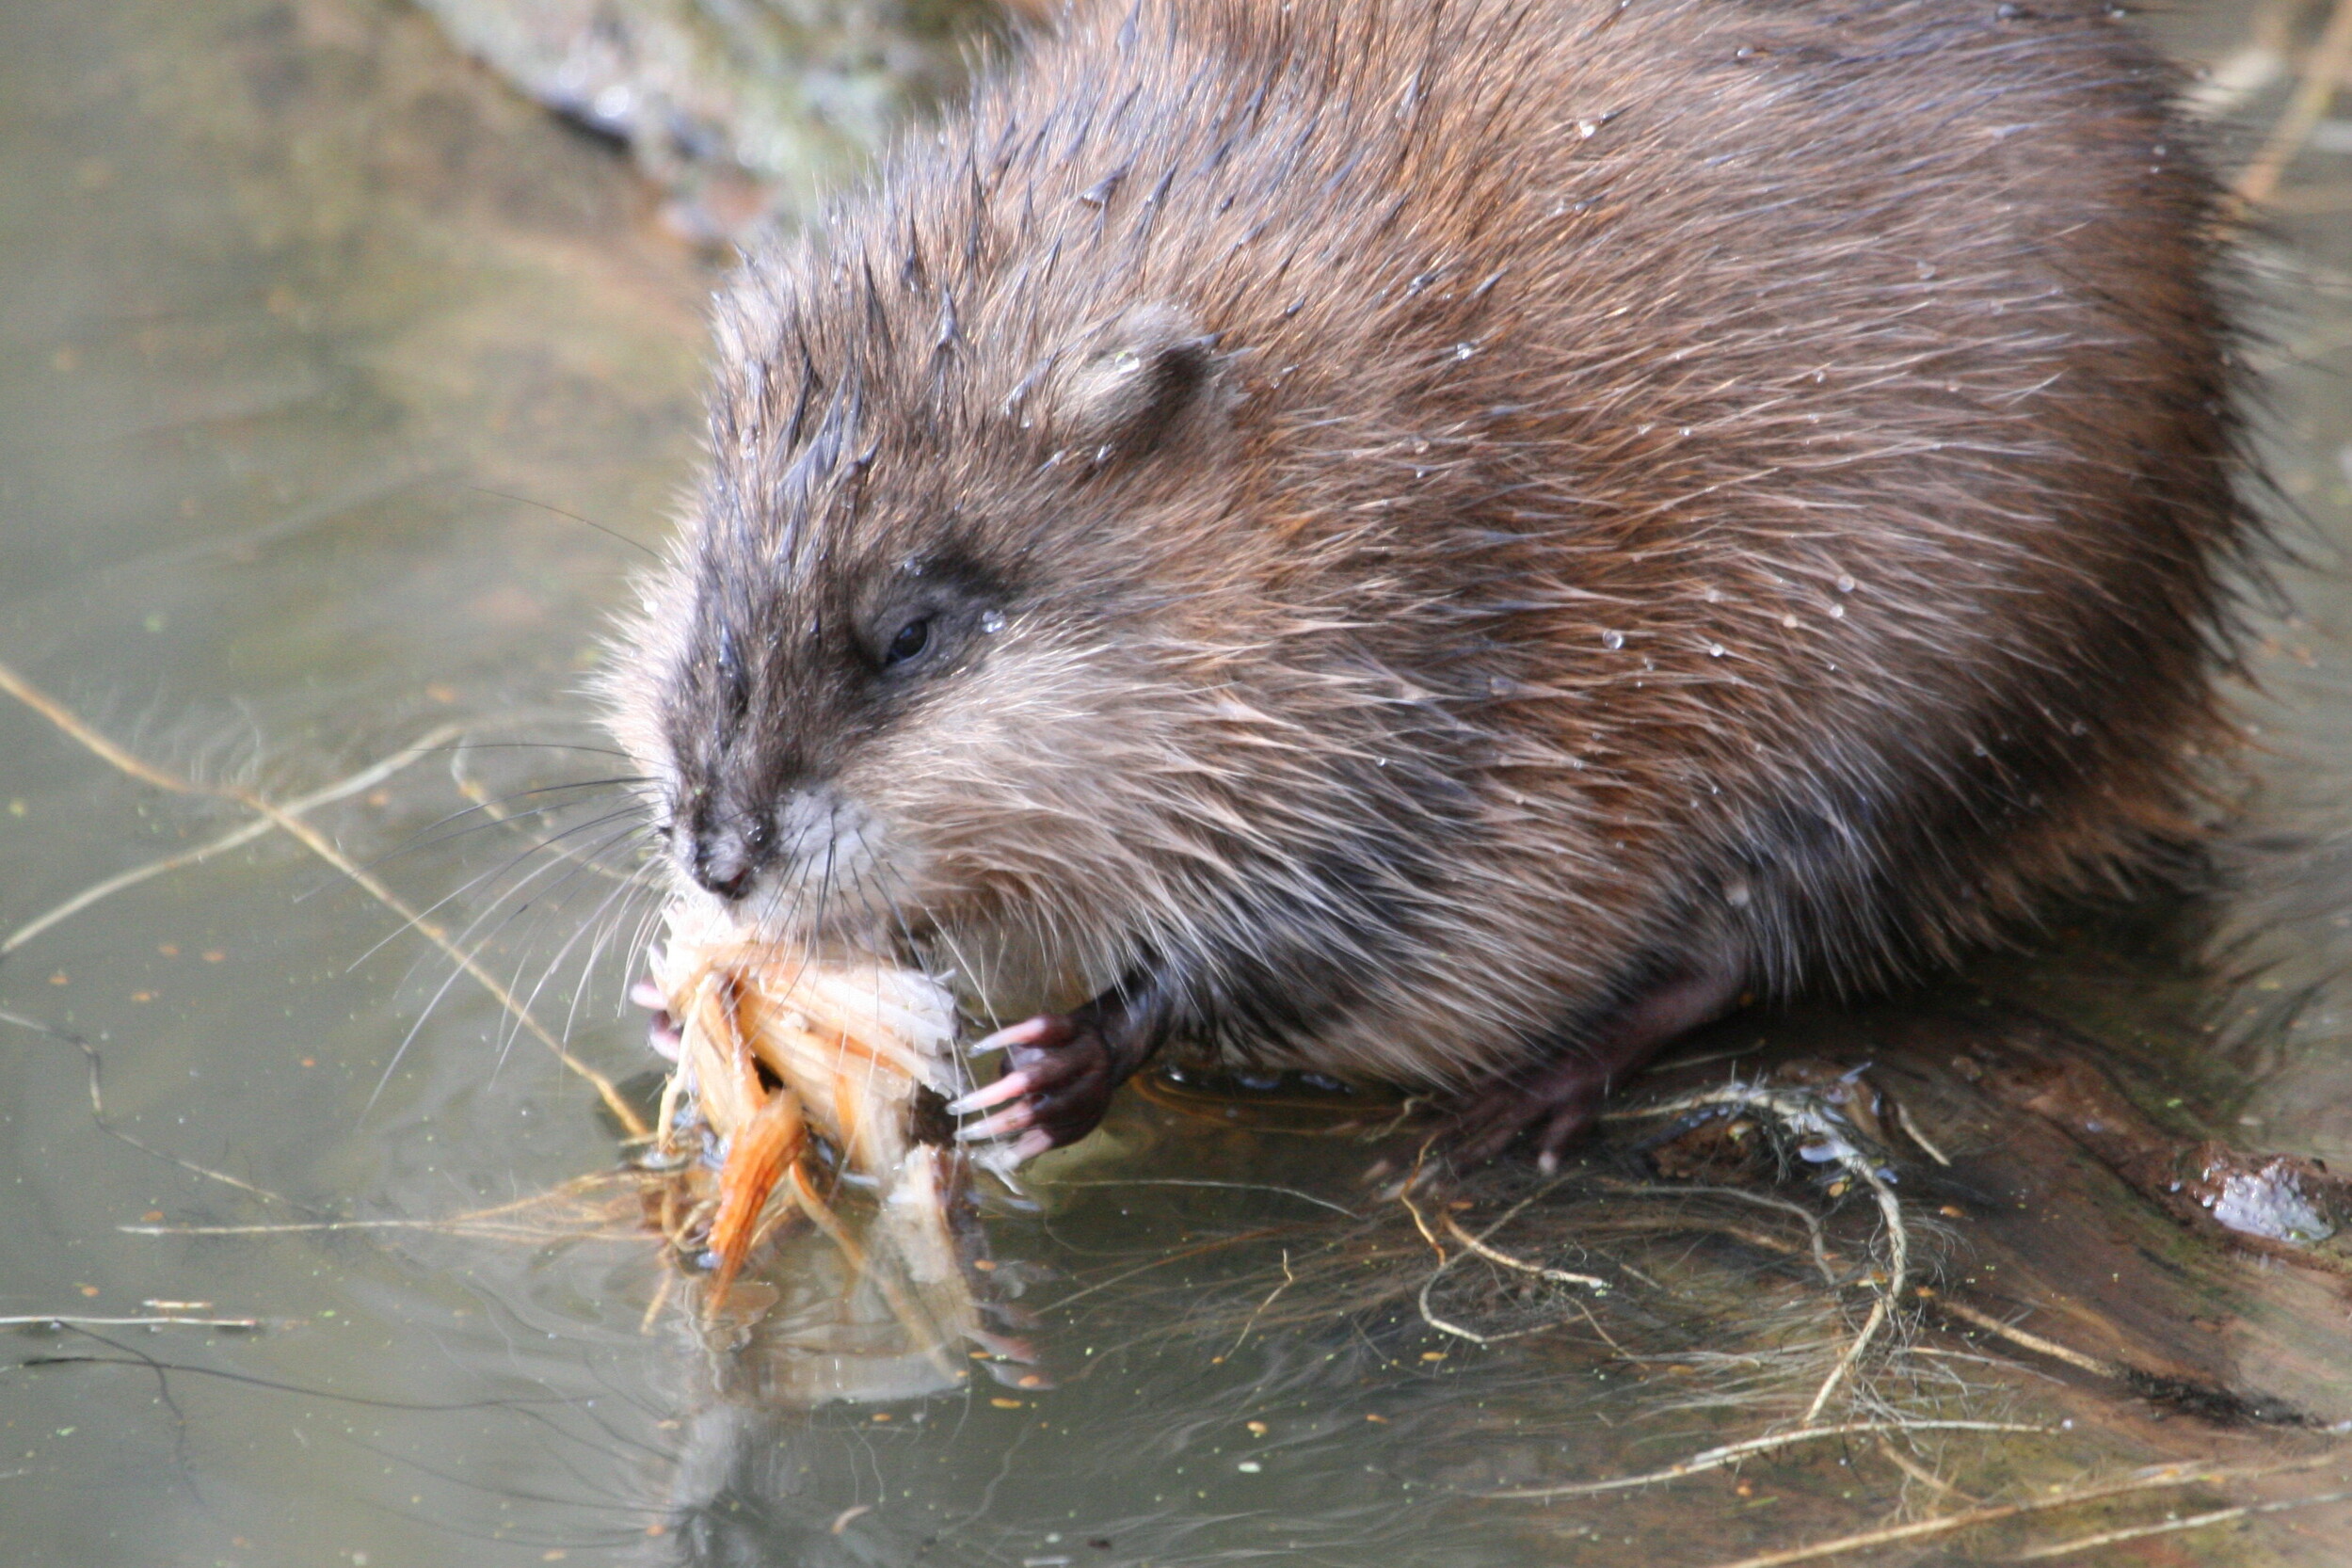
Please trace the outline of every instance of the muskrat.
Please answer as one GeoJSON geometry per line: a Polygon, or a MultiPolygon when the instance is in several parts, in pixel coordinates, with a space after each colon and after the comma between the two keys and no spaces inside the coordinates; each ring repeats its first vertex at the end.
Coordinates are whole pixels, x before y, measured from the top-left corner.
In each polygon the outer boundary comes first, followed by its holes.
{"type": "Polygon", "coordinates": [[[2174,77],[2112,8],[2048,0],[1141,0],[1075,12],[936,131],[911,137],[818,230],[752,255],[718,305],[708,477],[614,663],[610,701],[687,896],[719,898],[750,928],[918,955],[1001,1029],[1005,1076],[952,1108],[1024,1158],[1085,1134],[1117,1084],[1170,1038],[1261,1063],[1418,1085],[1455,1096],[1472,1157],[1530,1130],[1549,1162],[1635,1064],[1746,997],[1879,985],[2014,930],[2052,902],[2120,884],[2196,832],[2227,737],[2211,683],[2232,646],[2232,564],[2248,549],[2213,190],[2168,104],[2174,77]]]}

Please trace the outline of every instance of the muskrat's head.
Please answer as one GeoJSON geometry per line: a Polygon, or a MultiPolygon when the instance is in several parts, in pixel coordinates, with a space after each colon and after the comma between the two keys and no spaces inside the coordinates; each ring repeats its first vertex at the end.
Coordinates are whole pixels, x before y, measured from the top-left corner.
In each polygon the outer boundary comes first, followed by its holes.
{"type": "Polygon", "coordinates": [[[870,248],[845,262],[818,248],[754,263],[720,306],[709,471],[689,524],[627,633],[609,684],[616,731],[640,763],[680,890],[725,901],[739,921],[772,936],[913,952],[955,969],[992,1008],[1066,1006],[1185,944],[1213,909],[1230,910],[1293,857],[1283,835],[1327,845],[1293,810],[1314,814],[1324,789],[1284,787],[1273,775],[1334,761],[1284,711],[1307,673],[1285,667],[1280,645],[1331,620],[1327,606],[1272,615],[1265,588],[1278,542],[1225,524],[1242,496],[1236,360],[1185,302],[966,289],[969,273],[907,252],[878,280],[870,248]]]}

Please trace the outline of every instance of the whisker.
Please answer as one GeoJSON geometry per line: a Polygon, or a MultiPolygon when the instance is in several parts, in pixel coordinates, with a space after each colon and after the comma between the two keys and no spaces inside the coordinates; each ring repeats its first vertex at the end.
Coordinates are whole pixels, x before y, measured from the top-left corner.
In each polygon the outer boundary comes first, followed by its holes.
{"type": "Polygon", "coordinates": [[[420,911],[412,921],[391,932],[354,959],[344,971],[347,975],[413,926],[415,921],[428,919],[447,905],[488,882],[504,876],[520,865],[573,834],[590,831],[632,814],[626,810],[612,812],[560,830],[517,853],[514,856],[460,885],[420,911]]]}
{"type": "MultiPolygon", "coordinates": [[[[530,872],[504,892],[478,916],[450,937],[451,948],[461,952],[464,963],[478,964],[489,942],[529,909],[534,901],[528,900],[507,914],[486,935],[476,937],[482,926],[494,916],[504,903],[551,867],[543,867],[530,872]]],[[[361,1111],[362,1118],[371,1112],[408,1052],[463,969],[463,963],[453,968],[423,1008],[396,1048],[361,1111]]],[[[535,853],[536,849],[526,851],[495,871],[467,884],[468,888],[478,885],[488,876],[504,874],[535,853]]],[[[462,894],[463,888],[438,901],[432,908],[437,910],[462,894]]],[[[568,833],[590,830],[597,824],[587,824],[565,831],[568,833]]],[[[389,936],[368,951],[379,951],[392,938],[389,936]]],[[[500,1046],[501,1059],[511,1045],[510,1039],[500,1046]]],[[[623,813],[614,813],[601,821],[616,820],[623,813]]],[[[626,834],[615,836],[608,843],[625,839],[626,834]]],[[[506,989],[509,996],[513,995],[511,986],[506,989]]],[[[569,874],[577,874],[576,867],[569,874]]]]}
{"type": "MultiPolygon", "coordinates": [[[[624,882],[612,889],[580,925],[578,929],[550,959],[547,976],[533,990],[526,1005],[552,977],[568,952],[591,932],[597,932],[607,913],[639,889],[633,882],[624,882]]],[[[612,933],[608,927],[596,935],[582,964],[579,980],[573,987],[563,1032],[567,1037],[577,1019],[581,1000],[588,988],[595,965],[612,933]]]]}
{"type": "Polygon", "coordinates": [[[478,493],[538,508],[577,522],[608,536],[642,552],[656,562],[664,560],[661,552],[653,547],[610,526],[537,499],[475,485],[464,487],[478,493]]]}
{"type": "MultiPolygon", "coordinates": [[[[584,866],[574,864],[561,876],[514,908],[488,935],[485,941],[491,940],[533,909],[558,894],[584,872],[584,866]]],[[[504,1030],[497,1048],[497,1066],[502,1067],[520,1036],[514,1027],[504,1030]]],[[[524,1006],[528,1009],[553,975],[552,964],[524,999],[524,1006]]],[[[554,963],[560,964],[563,954],[581,939],[584,927],[576,931],[558,952],[554,963]]],[[[513,984],[519,987],[530,960],[527,954],[518,959],[513,984]]],[[[599,851],[629,837],[625,833],[613,836],[598,846],[599,851]]]]}
{"type": "Polygon", "coordinates": [[[644,776],[616,776],[608,778],[578,781],[518,791],[451,812],[415,831],[411,838],[376,857],[360,863],[363,869],[372,870],[397,856],[454,840],[472,832],[560,808],[571,802],[552,802],[526,812],[498,813],[507,802],[560,792],[610,789],[650,781],[644,776]],[[483,813],[490,813],[491,822],[435,839],[424,837],[452,823],[483,813]]]}

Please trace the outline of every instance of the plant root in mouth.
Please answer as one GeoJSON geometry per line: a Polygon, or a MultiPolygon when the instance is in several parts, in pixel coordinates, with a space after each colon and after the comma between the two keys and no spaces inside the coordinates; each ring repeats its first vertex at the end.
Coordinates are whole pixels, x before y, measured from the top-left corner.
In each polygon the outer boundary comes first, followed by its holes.
{"type": "Polygon", "coordinates": [[[758,1318],[767,1301],[726,1312],[756,1248],[801,1217],[838,1252],[847,1280],[841,1311],[857,1318],[851,1298],[869,1297],[873,1312],[895,1320],[904,1343],[958,1379],[964,1370],[954,1347],[982,1332],[972,1275],[982,1241],[969,1219],[968,1175],[991,1151],[958,1146],[941,1108],[970,1088],[957,1050],[953,999],[930,976],[866,955],[809,952],[751,937],[716,912],[683,901],[671,909],[664,943],[651,957],[652,984],[676,1049],[677,1068],[664,1090],[659,1134],[644,1163],[663,1178],[648,1215],[685,1261],[703,1272],[700,1319],[758,1318]],[[854,1195],[858,1214],[839,1207],[854,1195]]]}

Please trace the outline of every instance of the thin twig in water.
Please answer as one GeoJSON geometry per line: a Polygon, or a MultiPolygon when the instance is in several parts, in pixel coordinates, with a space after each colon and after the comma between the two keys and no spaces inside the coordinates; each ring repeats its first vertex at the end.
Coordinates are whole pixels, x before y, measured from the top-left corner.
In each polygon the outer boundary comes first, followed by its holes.
{"type": "Polygon", "coordinates": [[[1898,1099],[1895,1103],[1896,1121],[1908,1137],[1941,1166],[1949,1167],[1953,1161],[1937,1145],[1928,1139],[1904,1103],[1898,1099]]]}
{"type": "Polygon", "coordinates": [[[1571,1302],[1595,1335],[1620,1360],[1630,1361],[1635,1359],[1603,1324],[1589,1304],[1579,1301],[1571,1302]]]}
{"type": "Polygon", "coordinates": [[[2114,1497],[2214,1482],[2237,1475],[2270,1473],[2266,1471],[2244,1472],[2219,1466],[2179,1464],[2117,1481],[2086,1486],[2021,1502],[1985,1507],[1766,1553],[1719,1564],[1715,1568],[1773,1568],[1888,1545],[1946,1535],[2020,1516],[2063,1509],[2114,1497]]]}
{"type": "Polygon", "coordinates": [[[1750,1458],[1818,1440],[1846,1436],[1873,1435],[1933,1430],[2004,1432],[2047,1433],[2055,1429],[2040,1425],[1975,1420],[1884,1420],[1855,1422],[1825,1427],[1808,1427],[1704,1450],[1672,1465],[1633,1476],[1544,1487],[1513,1489],[1478,1494],[1485,1498],[1534,1500],[1590,1495],[1654,1485],[1725,1467],[1750,1458]]]}
{"type": "MultiPolygon", "coordinates": [[[[0,942],[0,958],[10,954],[45,931],[106,898],[159,875],[195,866],[274,831],[278,824],[267,817],[261,817],[194,848],[130,869],[96,883],[15,929],[0,942]]],[[[436,728],[399,751],[339,781],[285,803],[283,810],[290,817],[301,817],[322,806],[344,799],[408,769],[431,751],[462,734],[466,727],[454,724],[436,728]]]]}
{"type": "Polygon", "coordinates": [[[641,1319],[638,1331],[641,1336],[649,1336],[673,1292],[680,1273],[664,1254],[657,1287],[641,1319]]]}
{"type": "Polygon", "coordinates": [[[2111,1529],[2077,1539],[2029,1549],[2016,1554],[2012,1561],[2044,1560],[2130,1541],[2207,1528],[2256,1516],[2352,1500],[2352,1491],[2341,1491],[2306,1497],[2232,1507],[2180,1518],[2111,1529]]]}
{"type": "Polygon", "coordinates": [[[1806,1226],[1815,1261],[1825,1282],[1836,1289],[1843,1283],[1828,1252],[1826,1233],[1816,1213],[1792,1202],[1734,1187],[1707,1185],[1684,1186],[1614,1181],[1603,1184],[1607,1191],[1636,1195],[1666,1197],[1680,1199],[1692,1195],[1709,1195],[1726,1197],[1789,1214],[1806,1226]]]}
{"type": "MultiPolygon", "coordinates": [[[[1449,1255],[1410,1196],[1410,1180],[1395,1194],[1439,1261],[1416,1293],[1416,1305],[1423,1321],[1438,1332],[1486,1346],[1546,1332],[1560,1325],[1559,1320],[1530,1328],[1487,1335],[1437,1316],[1430,1305],[1431,1291],[1461,1256],[1474,1255],[1514,1270],[1606,1292],[1611,1283],[1599,1277],[1536,1266],[1488,1246],[1483,1240],[1566,1178],[1558,1178],[1520,1200],[1478,1236],[1471,1236],[1448,1215],[1444,1220],[1448,1228],[1467,1251],[1449,1255]]],[[[1577,1304],[1598,1332],[1600,1326],[1589,1309],[1577,1304]]]]}
{"type": "Polygon", "coordinates": [[[1970,1503],[1978,1503],[1979,1499],[1961,1492],[1905,1453],[1884,1434],[1880,1434],[1873,1445],[1880,1456],[1910,1479],[1918,1481],[1936,1493],[1970,1503]]]}
{"type": "Polygon", "coordinates": [[[1423,1283],[1416,1295],[1416,1307],[1424,1322],[1435,1331],[1482,1346],[1487,1346],[1537,1333],[1557,1325],[1548,1323],[1540,1328],[1487,1335],[1437,1316],[1429,1304],[1433,1286],[1445,1275],[1448,1265],[1441,1263],[1423,1283]]]}
{"type": "Polygon", "coordinates": [[[1448,1264],[1449,1256],[1443,1244],[1439,1241],[1417,1208],[1411,1200],[1409,1184],[1397,1192],[1396,1199],[1406,1210],[1422,1238],[1435,1255],[1438,1268],[1442,1271],[1448,1264]]]}
{"type": "Polygon", "coordinates": [[[103,1059],[98,1050],[80,1035],[20,1014],[0,1009],[0,1021],[28,1030],[76,1048],[84,1055],[87,1070],[87,1091],[94,1124],[101,1132],[152,1157],[162,1160],[191,1174],[232,1188],[261,1199],[300,1208],[294,1201],[243,1178],[203,1165],[151,1144],[116,1127],[109,1121],[103,1096],[103,1059]]]}
{"type": "Polygon", "coordinates": [[[97,1317],[68,1314],[38,1314],[0,1317],[0,1329],[32,1327],[158,1327],[176,1326],[257,1332],[267,1326],[260,1318],[209,1318],[173,1315],[127,1317],[97,1317]]]}
{"type": "Polygon", "coordinates": [[[1286,1290],[1296,1281],[1290,1265],[1289,1251],[1286,1246],[1281,1253],[1281,1263],[1284,1278],[1253,1311],[1229,1349],[1215,1361],[1221,1362],[1240,1350],[1247,1336],[1264,1311],[1286,1290]]]}
{"type": "Polygon", "coordinates": [[[1529,1330],[1489,1336],[1437,1316],[1429,1304],[1433,1286],[1448,1272],[1454,1258],[1438,1240],[1409,1195],[1411,1184],[1409,1180],[1396,1192],[1396,1200],[1404,1207],[1423,1239],[1437,1256],[1437,1264],[1416,1293],[1416,1307],[1424,1322],[1433,1330],[1483,1346],[1542,1331],[1529,1330]]]}
{"type": "Polygon", "coordinates": [[[1226,1181],[1202,1178],[1136,1178],[1074,1180],[1057,1179],[1052,1184],[1055,1191],[1094,1188],[1160,1187],[1182,1187],[1277,1193],[1325,1208],[1352,1219],[1362,1218],[1358,1212],[1332,1201],[1294,1188],[1269,1184],[1226,1181]]]}
{"type": "Polygon", "coordinates": [[[2127,1368],[2079,1351],[1999,1320],[1949,1296],[1939,1296],[1936,1303],[1943,1312],[2023,1348],[2091,1374],[2109,1379],[2120,1379],[2129,1375],[2127,1368]]]}
{"type": "Polygon", "coordinates": [[[0,688],[40,714],[67,736],[128,776],[168,792],[223,800],[244,808],[292,837],[430,941],[496,1000],[520,1026],[543,1043],[565,1066],[593,1085],[608,1110],[633,1138],[649,1137],[649,1129],[610,1080],[573,1054],[505,986],[455,942],[444,928],[417,911],[345,855],[313,826],[260,792],[234,785],[206,786],[159,768],[115,743],[5,663],[0,663],[0,688]]]}
{"type": "Polygon", "coordinates": [[[1220,1238],[1156,1256],[1146,1261],[1076,1289],[1053,1302],[1046,1310],[1059,1312],[1077,1301],[1120,1284],[1138,1275],[1187,1259],[1272,1237],[1294,1233],[1294,1228],[1268,1226],[1220,1238]]]}
{"type": "MultiPolygon", "coordinates": [[[[1581,1286],[1606,1293],[1611,1287],[1610,1282],[1602,1277],[1534,1264],[1492,1247],[1480,1237],[1469,1234],[1449,1214],[1442,1221],[1448,1230],[1467,1250],[1487,1260],[1507,1268],[1560,1283],[1581,1286]]],[[[1504,1222],[1498,1221],[1485,1234],[1491,1234],[1504,1222]]]]}
{"type": "Polygon", "coordinates": [[[513,1240],[540,1244],[567,1236],[578,1239],[603,1238],[640,1242],[643,1232],[635,1224],[591,1231],[580,1226],[568,1231],[543,1224],[527,1224],[522,1217],[555,1208],[568,1199],[586,1200],[599,1190],[617,1184],[633,1192],[643,1178],[633,1172],[616,1176],[600,1173],[572,1179],[544,1192],[444,1218],[347,1219],[285,1223],[197,1225],[145,1224],[118,1225],[118,1232],[130,1235],[188,1237],[239,1237],[380,1231],[420,1231],[493,1240],[513,1240]]]}

